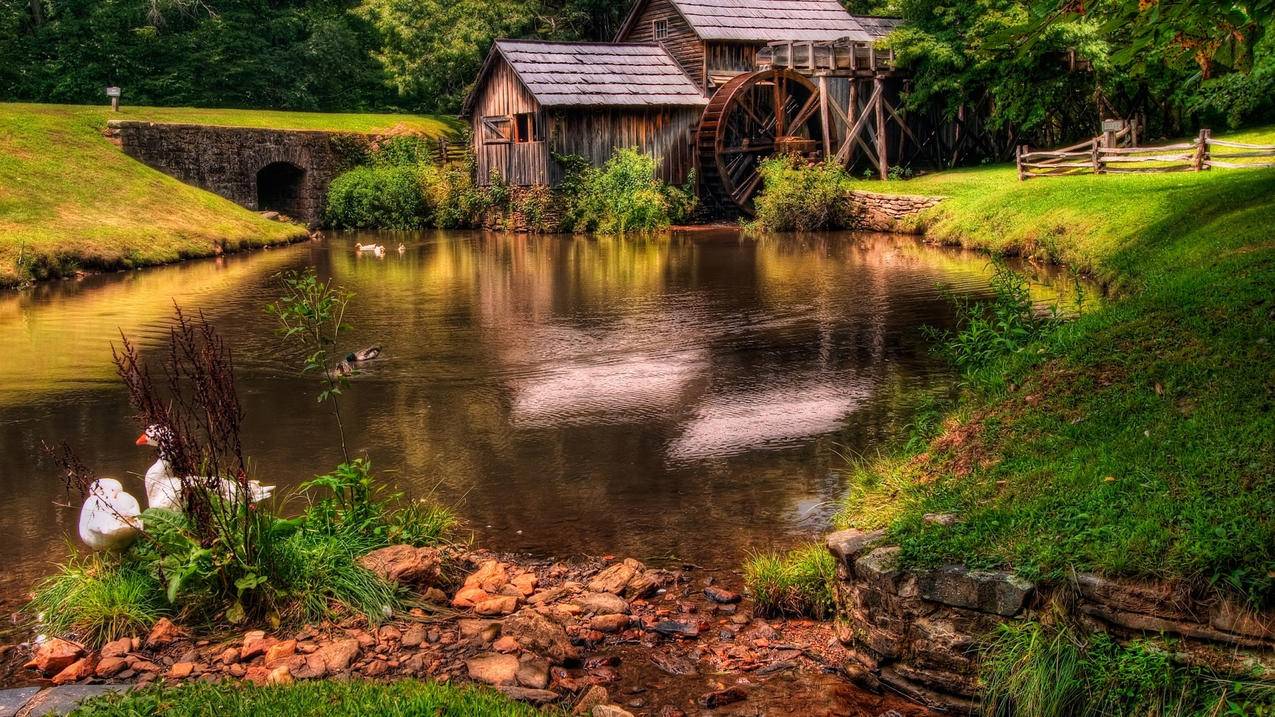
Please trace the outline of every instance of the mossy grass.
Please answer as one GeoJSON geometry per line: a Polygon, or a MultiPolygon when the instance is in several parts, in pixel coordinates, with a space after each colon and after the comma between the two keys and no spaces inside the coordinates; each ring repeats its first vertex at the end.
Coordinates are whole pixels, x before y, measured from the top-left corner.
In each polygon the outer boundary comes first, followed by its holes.
{"type": "Polygon", "coordinates": [[[835,575],[835,560],[822,545],[815,544],[797,548],[785,553],[770,552],[753,554],[744,565],[746,587],[753,598],[760,613],[769,616],[805,616],[821,619],[830,618],[835,609],[833,590],[835,575]]]}
{"type": "Polygon", "coordinates": [[[70,275],[78,271],[125,269],[268,245],[305,237],[304,227],[268,221],[226,199],[179,182],[126,156],[102,135],[108,119],[121,119],[357,132],[384,131],[419,132],[432,136],[450,136],[458,128],[454,120],[404,115],[338,115],[247,110],[211,110],[129,107],[117,115],[102,107],[0,103],[0,287],[70,275]]]}
{"type": "Polygon", "coordinates": [[[1214,717],[1218,715],[1267,715],[1275,713],[1275,685],[1257,680],[1221,679],[1204,670],[1176,665],[1170,655],[1171,644],[1140,639],[1121,646],[1104,633],[1085,633],[1064,623],[1045,624],[1031,621],[1001,624],[985,650],[980,674],[984,684],[983,713],[991,717],[1030,715],[1037,717],[1107,717],[1155,715],[1179,715],[1183,717],[1214,717]]]}
{"type": "MultiPolygon", "coordinates": [[[[976,567],[1008,567],[1031,578],[1063,581],[1074,570],[1142,578],[1186,581],[1198,590],[1227,592],[1258,608],[1275,606],[1275,416],[1271,377],[1275,375],[1275,249],[1269,229],[1275,224],[1275,170],[1218,170],[1196,174],[1051,178],[1019,182],[1011,168],[999,167],[946,173],[875,188],[901,192],[932,191],[951,196],[925,219],[932,237],[986,250],[1054,259],[1100,277],[1116,289],[1113,300],[1032,338],[1028,345],[981,363],[932,439],[856,466],[843,523],[860,527],[888,527],[906,565],[927,566],[957,561],[976,567]],[[952,526],[928,524],[923,515],[958,512],[964,520],[952,526]]],[[[1236,136],[1245,141],[1271,141],[1271,129],[1236,136]]]]}
{"type": "Polygon", "coordinates": [[[101,698],[86,703],[72,713],[76,717],[144,717],[150,715],[164,715],[168,717],[213,717],[271,715],[320,715],[340,717],[429,715],[433,717],[526,717],[562,714],[553,708],[542,710],[515,701],[491,689],[417,681],[378,683],[355,681],[318,681],[279,687],[191,684],[175,687],[160,686],[101,698]]]}

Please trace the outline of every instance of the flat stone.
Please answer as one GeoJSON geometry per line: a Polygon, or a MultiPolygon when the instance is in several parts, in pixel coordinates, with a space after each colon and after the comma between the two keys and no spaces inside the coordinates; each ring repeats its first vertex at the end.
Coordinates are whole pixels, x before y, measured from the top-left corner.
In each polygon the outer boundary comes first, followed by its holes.
{"type": "Polygon", "coordinates": [[[424,625],[417,623],[410,626],[402,633],[401,645],[406,648],[414,648],[419,646],[425,642],[427,634],[424,625]]]}
{"type": "Polygon", "coordinates": [[[589,629],[605,633],[617,633],[622,631],[628,627],[630,623],[630,616],[621,614],[613,614],[609,615],[599,615],[592,618],[589,622],[589,629]]]}
{"type": "Polygon", "coordinates": [[[109,642],[104,645],[100,652],[101,658],[122,657],[131,651],[132,642],[131,638],[120,638],[120,639],[109,642]]]}
{"type": "Polygon", "coordinates": [[[591,592],[583,595],[574,600],[586,614],[626,614],[630,611],[628,603],[617,595],[607,592],[591,592]]]}
{"type": "Polygon", "coordinates": [[[538,689],[506,685],[499,685],[494,688],[512,699],[535,705],[545,705],[556,701],[561,697],[558,693],[544,689],[538,689]]]}
{"type": "Polygon", "coordinates": [[[586,586],[589,591],[597,593],[609,593],[617,595],[623,592],[628,583],[637,573],[637,569],[633,566],[626,563],[618,563],[598,573],[586,586]]]}
{"type": "Polygon", "coordinates": [[[517,608],[518,602],[518,598],[513,596],[502,596],[498,597],[492,597],[474,605],[474,612],[479,615],[488,616],[499,616],[508,615],[514,612],[517,608]]]}
{"type": "Polygon", "coordinates": [[[407,585],[431,585],[437,581],[440,575],[442,560],[438,550],[426,547],[418,548],[408,545],[397,545],[378,550],[361,557],[358,562],[361,566],[386,580],[407,585]]]}
{"type": "Polygon", "coordinates": [[[962,566],[947,566],[918,576],[921,597],[927,601],[1010,617],[1017,615],[1023,609],[1026,599],[1036,589],[1032,582],[1008,572],[996,571],[971,571],[962,566]]]}
{"type": "Polygon", "coordinates": [[[953,513],[931,513],[923,515],[922,522],[927,525],[933,525],[947,527],[959,524],[962,518],[957,514],[953,513]]]}
{"type": "Polygon", "coordinates": [[[563,626],[551,620],[544,615],[533,610],[524,610],[505,621],[503,628],[503,632],[517,640],[523,648],[546,657],[555,663],[560,663],[578,657],[579,652],[573,645],[563,626]]]}
{"type": "Polygon", "coordinates": [[[457,620],[460,636],[463,638],[470,638],[481,634],[493,627],[500,628],[501,623],[493,620],[465,619],[457,620]]]}
{"type": "Polygon", "coordinates": [[[476,681],[491,685],[512,685],[516,684],[519,667],[519,659],[513,655],[499,654],[489,654],[467,660],[465,664],[469,677],[476,681]]]}
{"type": "Polygon", "coordinates": [[[854,575],[870,585],[891,593],[897,593],[899,579],[902,573],[898,566],[901,548],[897,546],[887,546],[874,549],[854,560],[854,575]]]}
{"type": "Polygon", "coordinates": [[[69,685],[47,689],[28,702],[23,717],[44,717],[48,715],[64,715],[70,712],[83,701],[109,694],[126,692],[130,685],[69,685]]]}
{"type": "Polygon", "coordinates": [[[825,542],[827,547],[831,554],[848,567],[852,566],[857,558],[868,548],[885,537],[885,530],[865,531],[850,529],[833,533],[827,536],[825,542]]]}
{"type": "Polygon", "coordinates": [[[677,621],[668,620],[661,621],[647,627],[647,630],[667,636],[685,638],[696,638],[699,634],[699,630],[698,626],[688,623],[677,621]]]}
{"type": "Polygon", "coordinates": [[[498,593],[501,588],[509,582],[508,572],[505,565],[495,560],[491,560],[483,563],[478,570],[468,576],[464,583],[464,588],[479,588],[489,593],[498,593]]]}
{"type": "Polygon", "coordinates": [[[0,690],[0,717],[13,717],[36,695],[41,691],[40,686],[14,689],[0,690]]]}
{"type": "Polygon", "coordinates": [[[521,655],[518,659],[519,664],[516,676],[517,682],[526,688],[543,689],[548,687],[550,680],[550,662],[540,657],[528,653],[521,655]]]}
{"type": "Polygon", "coordinates": [[[707,598],[712,601],[719,604],[734,604],[740,602],[742,597],[739,593],[715,586],[709,586],[704,589],[704,593],[707,598]]]}
{"type": "Polygon", "coordinates": [[[114,677],[127,669],[127,660],[122,657],[113,656],[115,657],[105,657],[100,660],[97,665],[95,671],[96,676],[104,679],[114,677]]]}

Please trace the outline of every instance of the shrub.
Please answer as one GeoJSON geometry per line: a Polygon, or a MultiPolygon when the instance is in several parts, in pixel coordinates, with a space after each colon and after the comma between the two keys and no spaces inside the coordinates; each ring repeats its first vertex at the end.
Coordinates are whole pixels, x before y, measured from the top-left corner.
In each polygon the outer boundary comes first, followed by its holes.
{"type": "Polygon", "coordinates": [[[436,141],[420,135],[403,135],[390,138],[381,142],[369,156],[372,164],[379,167],[417,167],[423,165],[433,165],[437,146],[436,141]]]}
{"type": "Polygon", "coordinates": [[[415,166],[362,166],[341,174],[330,184],[324,216],[325,222],[330,226],[340,229],[389,229],[404,230],[420,228],[426,225],[429,207],[421,190],[420,173],[415,166]]]}
{"type": "Polygon", "coordinates": [[[37,586],[28,611],[38,616],[41,630],[54,635],[76,634],[92,645],[98,645],[123,637],[147,632],[155,621],[168,611],[162,587],[154,577],[136,568],[109,564],[98,556],[91,555],[84,558],[75,558],[61,566],[58,573],[45,579],[37,586]]]}
{"type": "Polygon", "coordinates": [[[793,550],[783,555],[776,553],[754,554],[745,565],[745,583],[762,614],[773,616],[786,615],[803,615],[824,620],[833,614],[835,607],[834,594],[835,560],[823,546],[817,544],[793,550]]]}
{"type": "Polygon", "coordinates": [[[482,225],[483,216],[493,200],[484,189],[474,184],[470,168],[464,165],[453,164],[442,166],[424,164],[419,167],[421,189],[427,206],[431,224],[438,228],[448,229],[469,228],[482,225]]]}
{"type": "Polygon", "coordinates": [[[568,177],[560,188],[566,205],[566,224],[575,231],[614,234],[636,231],[652,231],[666,228],[675,222],[685,220],[696,205],[691,185],[679,188],[667,185],[656,176],[656,159],[629,147],[617,150],[602,168],[586,167],[583,162],[569,160],[565,161],[568,177]]]}
{"type": "Polygon", "coordinates": [[[767,231],[811,231],[846,227],[850,219],[847,195],[851,179],[844,169],[834,161],[812,164],[792,156],[780,156],[764,161],[760,167],[763,183],[763,192],[755,199],[756,219],[754,226],[767,231]]]}

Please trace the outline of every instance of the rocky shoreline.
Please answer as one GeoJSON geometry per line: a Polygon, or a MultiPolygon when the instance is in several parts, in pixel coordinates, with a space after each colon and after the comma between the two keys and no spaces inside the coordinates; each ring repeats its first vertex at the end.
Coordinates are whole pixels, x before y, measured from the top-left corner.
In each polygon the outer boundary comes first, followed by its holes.
{"type": "Polygon", "coordinates": [[[365,556],[364,566],[410,589],[411,610],[374,626],[361,617],[285,629],[199,635],[164,618],[147,635],[122,638],[93,651],[59,638],[10,649],[11,658],[31,658],[7,682],[36,685],[146,685],[158,682],[239,680],[259,684],[283,684],[313,679],[424,680],[483,683],[522,701],[595,716],[720,714],[749,715],[788,713],[799,703],[804,714],[919,717],[929,712],[903,699],[871,693],[851,686],[842,671],[849,658],[830,624],[797,619],[764,619],[753,615],[752,604],[733,587],[694,567],[650,568],[636,560],[592,560],[574,563],[537,562],[480,551],[394,546],[365,556]]]}

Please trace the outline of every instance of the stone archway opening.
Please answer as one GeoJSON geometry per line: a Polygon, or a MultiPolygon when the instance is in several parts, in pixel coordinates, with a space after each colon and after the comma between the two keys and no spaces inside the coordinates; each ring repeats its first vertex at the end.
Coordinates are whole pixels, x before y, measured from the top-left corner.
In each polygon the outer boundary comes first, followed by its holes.
{"type": "Polygon", "coordinates": [[[306,174],[305,170],[290,162],[283,161],[270,164],[258,171],[256,179],[257,191],[257,208],[261,211],[275,211],[292,218],[304,218],[308,215],[302,190],[306,174]]]}

